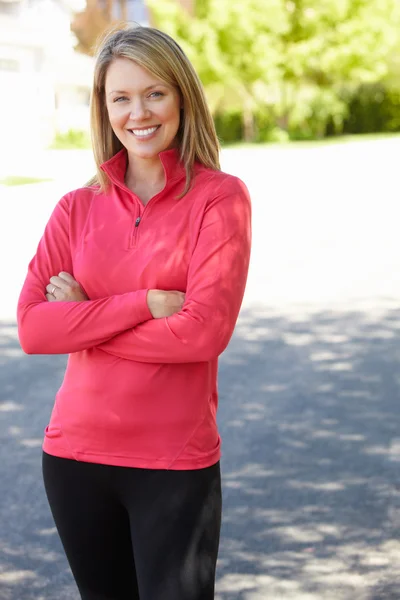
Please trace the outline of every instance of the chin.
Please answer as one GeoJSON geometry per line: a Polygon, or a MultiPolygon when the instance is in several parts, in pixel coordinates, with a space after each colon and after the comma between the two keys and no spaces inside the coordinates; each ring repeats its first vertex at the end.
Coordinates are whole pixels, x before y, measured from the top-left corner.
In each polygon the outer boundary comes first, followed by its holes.
{"type": "Polygon", "coordinates": [[[147,149],[149,150],[143,149],[139,149],[135,148],[130,151],[132,155],[137,157],[140,158],[147,159],[151,159],[157,157],[160,152],[162,152],[162,148],[158,149],[147,149]]]}
{"type": "Polygon", "coordinates": [[[144,148],[138,148],[135,144],[135,147],[127,148],[133,156],[137,156],[139,158],[146,158],[150,159],[156,157],[162,152],[173,147],[172,141],[170,144],[162,144],[155,146],[147,148],[143,147],[144,148]]]}

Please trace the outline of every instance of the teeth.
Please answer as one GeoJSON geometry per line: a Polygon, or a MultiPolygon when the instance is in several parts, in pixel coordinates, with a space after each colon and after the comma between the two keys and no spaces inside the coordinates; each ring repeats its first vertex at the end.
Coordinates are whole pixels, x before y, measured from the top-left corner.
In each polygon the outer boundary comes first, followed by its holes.
{"type": "Polygon", "coordinates": [[[157,130],[158,126],[156,126],[154,127],[142,130],[137,130],[133,129],[131,130],[133,134],[139,137],[143,137],[149,135],[157,130]]]}

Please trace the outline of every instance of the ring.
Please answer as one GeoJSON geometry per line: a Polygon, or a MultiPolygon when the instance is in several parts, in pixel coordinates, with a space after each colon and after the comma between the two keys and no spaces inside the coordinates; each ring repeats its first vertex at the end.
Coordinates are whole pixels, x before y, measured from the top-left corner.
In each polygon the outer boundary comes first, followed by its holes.
{"type": "Polygon", "coordinates": [[[51,293],[53,296],[56,289],[57,289],[56,286],[53,286],[53,288],[51,292],[51,293]]]}

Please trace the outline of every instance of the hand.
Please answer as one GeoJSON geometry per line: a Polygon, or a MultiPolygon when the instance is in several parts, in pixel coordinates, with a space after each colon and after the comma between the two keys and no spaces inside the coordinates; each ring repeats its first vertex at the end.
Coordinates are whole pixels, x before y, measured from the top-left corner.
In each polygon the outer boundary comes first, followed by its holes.
{"type": "Polygon", "coordinates": [[[49,302],[60,301],[85,301],[90,300],[78,282],[68,273],[64,272],[60,272],[58,276],[53,276],[50,278],[50,282],[46,287],[46,297],[49,302]]]}
{"type": "Polygon", "coordinates": [[[178,312],[182,309],[185,299],[185,294],[181,292],[177,291],[149,290],[147,296],[147,301],[148,307],[154,319],[155,318],[169,317],[178,312]]]}

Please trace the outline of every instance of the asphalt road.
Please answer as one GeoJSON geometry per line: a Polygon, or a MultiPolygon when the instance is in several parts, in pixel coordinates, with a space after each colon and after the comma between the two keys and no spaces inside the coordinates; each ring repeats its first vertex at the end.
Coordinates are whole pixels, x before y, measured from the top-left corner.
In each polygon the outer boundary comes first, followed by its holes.
{"type": "MultiPolygon", "coordinates": [[[[400,452],[399,383],[400,277],[399,198],[396,173],[400,139],[312,148],[225,151],[224,168],[242,177],[250,187],[254,209],[254,241],[252,263],[246,297],[234,338],[221,359],[219,424],[223,440],[224,516],[218,573],[217,600],[392,600],[400,599],[400,452]]],[[[40,470],[41,439],[66,360],[63,356],[24,356],[18,344],[14,319],[15,304],[28,262],[52,207],[61,194],[90,176],[90,157],[83,152],[39,155],[28,163],[33,174],[54,175],[56,182],[15,188],[0,188],[0,276],[2,296],[0,303],[0,490],[0,600],[77,600],[77,596],[44,496],[40,470]]],[[[9,171],[17,173],[18,166],[9,164],[9,171]]]]}

